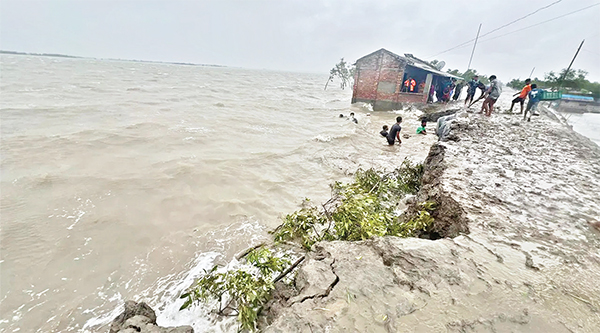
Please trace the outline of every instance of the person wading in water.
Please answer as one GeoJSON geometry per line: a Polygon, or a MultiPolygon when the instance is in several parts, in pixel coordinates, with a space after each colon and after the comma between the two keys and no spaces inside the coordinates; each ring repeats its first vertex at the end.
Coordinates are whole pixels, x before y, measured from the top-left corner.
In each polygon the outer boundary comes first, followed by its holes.
{"type": "Polygon", "coordinates": [[[399,116],[396,119],[397,123],[392,126],[388,134],[387,139],[389,145],[393,145],[395,144],[395,140],[397,139],[400,145],[402,143],[399,135],[400,135],[401,128],[400,123],[402,122],[402,118],[403,117],[399,116]]]}

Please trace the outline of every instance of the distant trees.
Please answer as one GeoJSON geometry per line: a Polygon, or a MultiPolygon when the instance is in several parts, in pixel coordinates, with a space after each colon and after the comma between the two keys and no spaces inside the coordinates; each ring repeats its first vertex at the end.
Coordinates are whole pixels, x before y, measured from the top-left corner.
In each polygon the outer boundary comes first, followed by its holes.
{"type": "MultiPolygon", "coordinates": [[[[464,72],[464,73],[459,71],[458,69],[447,69],[446,72],[453,75],[460,77],[464,80],[466,81],[470,81],[474,75],[480,76],[479,77],[479,81],[485,83],[483,84],[488,84],[489,82],[488,77],[487,75],[478,73],[476,69],[470,69],[464,72]]],[[[442,61],[436,59],[429,62],[432,66],[436,67],[436,65],[442,61]]]]}
{"type": "Polygon", "coordinates": [[[449,69],[448,68],[447,73],[463,78],[465,81],[469,81],[473,78],[472,77],[476,75],[479,76],[479,81],[485,84],[489,84],[488,76],[484,74],[480,74],[474,69],[470,69],[462,73],[457,69],[451,70],[453,69],[449,69]]]}
{"type": "Polygon", "coordinates": [[[340,85],[341,89],[343,89],[350,84],[350,80],[354,77],[355,66],[347,64],[344,60],[344,58],[341,58],[340,62],[335,65],[330,71],[330,75],[324,89],[325,91],[329,83],[329,82],[333,82],[334,78],[336,77],[340,79],[340,85]]]}
{"type": "MultiPolygon", "coordinates": [[[[586,79],[588,72],[580,69],[574,70],[570,70],[567,74],[565,68],[557,72],[552,71],[545,73],[544,80],[536,78],[532,79],[532,82],[537,84],[540,87],[553,90],[557,90],[560,86],[565,90],[576,91],[584,94],[591,95],[596,99],[600,99],[600,82],[591,82],[586,79]]],[[[512,79],[507,85],[515,89],[520,89],[525,85],[524,80],[516,79],[512,79]]]]}

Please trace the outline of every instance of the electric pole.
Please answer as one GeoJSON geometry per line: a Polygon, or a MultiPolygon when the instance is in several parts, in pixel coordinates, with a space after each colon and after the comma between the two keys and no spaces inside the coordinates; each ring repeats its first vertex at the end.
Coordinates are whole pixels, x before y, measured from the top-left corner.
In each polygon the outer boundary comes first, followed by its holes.
{"type": "Polygon", "coordinates": [[[480,31],[482,24],[480,23],[476,37],[473,48],[470,58],[467,70],[467,72],[470,68],[471,64],[475,49],[478,39],[480,31]]]}

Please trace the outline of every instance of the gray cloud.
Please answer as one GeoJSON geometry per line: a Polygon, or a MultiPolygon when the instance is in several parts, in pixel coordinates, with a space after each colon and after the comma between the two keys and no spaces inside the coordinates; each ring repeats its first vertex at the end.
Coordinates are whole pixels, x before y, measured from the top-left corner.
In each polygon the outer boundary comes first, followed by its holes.
{"type": "MultiPolygon", "coordinates": [[[[483,23],[482,34],[548,4],[553,1],[518,1],[514,0],[477,2],[464,0],[442,1],[398,1],[394,0],[362,1],[353,0],[339,1],[165,1],[26,1],[2,0],[0,10],[0,47],[4,50],[47,53],[60,53],[92,57],[204,63],[253,68],[317,72],[327,72],[341,56],[351,61],[383,47],[395,53],[409,53],[431,60],[430,56],[475,37],[479,23],[483,23]]],[[[495,74],[505,81],[515,77],[524,78],[536,66],[535,76],[542,77],[544,72],[566,67],[582,39],[587,38],[583,49],[573,67],[590,71],[589,79],[600,81],[600,6],[595,7],[524,31],[492,40],[485,40],[597,3],[592,0],[564,0],[559,3],[513,25],[482,39],[477,48],[472,66],[483,73],[495,74]]],[[[472,44],[435,57],[446,61],[448,68],[466,69],[472,44]]]]}

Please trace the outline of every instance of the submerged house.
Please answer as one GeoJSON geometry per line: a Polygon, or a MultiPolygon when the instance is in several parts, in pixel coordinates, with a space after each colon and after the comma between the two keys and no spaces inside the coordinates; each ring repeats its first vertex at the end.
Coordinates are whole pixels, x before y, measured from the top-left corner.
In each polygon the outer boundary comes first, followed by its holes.
{"type": "Polygon", "coordinates": [[[373,110],[389,110],[400,109],[403,103],[427,103],[432,84],[436,87],[453,78],[461,79],[462,78],[441,71],[429,63],[419,59],[410,54],[400,56],[382,48],[357,60],[355,64],[356,68],[354,78],[354,83],[352,103],[361,102],[373,104],[373,110]]]}

